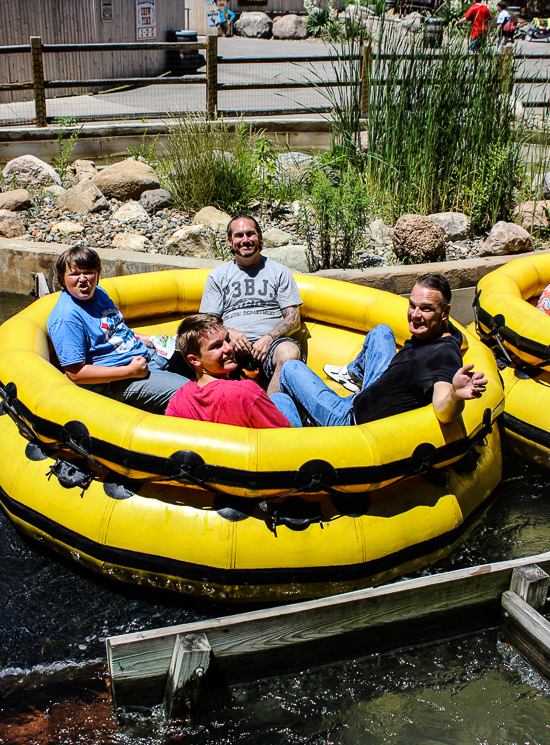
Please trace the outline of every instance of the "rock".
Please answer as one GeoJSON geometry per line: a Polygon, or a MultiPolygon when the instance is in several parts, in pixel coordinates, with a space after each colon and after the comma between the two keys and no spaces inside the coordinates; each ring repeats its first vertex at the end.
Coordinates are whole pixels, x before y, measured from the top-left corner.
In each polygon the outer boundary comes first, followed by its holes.
{"type": "Polygon", "coordinates": [[[130,222],[132,221],[147,222],[151,221],[149,215],[140,203],[135,201],[128,201],[112,214],[112,219],[121,222],[130,222]]]}
{"type": "Polygon", "coordinates": [[[90,179],[99,172],[93,161],[84,160],[78,159],[72,164],[77,180],[80,181],[84,179],[90,179]]]}
{"type": "Polygon", "coordinates": [[[203,207],[194,217],[193,222],[194,225],[205,225],[215,232],[226,233],[227,226],[232,217],[228,214],[212,206],[203,207]]]}
{"type": "Polygon", "coordinates": [[[428,217],[420,215],[408,214],[400,217],[396,222],[393,233],[393,250],[398,259],[407,261],[414,264],[441,260],[445,260],[445,232],[428,217]]]}
{"type": "Polygon", "coordinates": [[[272,34],[272,21],[264,12],[242,12],[239,19],[234,23],[234,30],[236,35],[251,38],[269,38],[272,34]]]}
{"type": "Polygon", "coordinates": [[[548,172],[543,175],[535,177],[532,183],[532,187],[536,194],[538,199],[550,199],[550,172],[548,172]]]}
{"type": "Polygon", "coordinates": [[[296,240],[293,236],[283,230],[276,228],[271,228],[263,233],[263,244],[265,248],[275,248],[292,244],[296,240]]]}
{"type": "Polygon", "coordinates": [[[0,193],[0,208],[14,212],[36,206],[31,196],[27,190],[23,189],[18,189],[0,193]]]}
{"type": "Polygon", "coordinates": [[[273,22],[272,31],[274,39],[305,39],[308,35],[305,18],[294,14],[290,14],[278,18],[278,19],[273,22]]]}
{"type": "Polygon", "coordinates": [[[286,266],[294,271],[302,273],[309,273],[309,268],[306,257],[307,247],[302,245],[287,245],[279,247],[269,248],[262,250],[262,254],[286,266]]]}
{"type": "Polygon", "coordinates": [[[531,237],[525,229],[514,223],[509,223],[502,221],[498,221],[492,228],[487,239],[481,246],[479,256],[491,256],[506,255],[527,252],[533,250],[533,245],[531,237]]]}
{"type": "Polygon", "coordinates": [[[385,225],[382,219],[377,219],[368,225],[368,230],[372,240],[376,247],[386,248],[392,246],[393,228],[385,225]]]}
{"type": "Polygon", "coordinates": [[[428,216],[433,222],[441,227],[445,233],[447,241],[453,241],[464,240],[470,237],[472,233],[472,227],[471,222],[465,214],[453,212],[445,212],[443,213],[435,213],[428,216]]]}
{"type": "Polygon", "coordinates": [[[61,178],[51,166],[35,156],[31,155],[24,155],[11,160],[7,163],[2,172],[5,181],[9,182],[14,178],[20,185],[27,186],[46,186],[52,184],[56,184],[61,185],[61,178]]]}
{"type": "Polygon", "coordinates": [[[422,15],[418,12],[412,12],[407,15],[400,23],[400,28],[405,29],[415,30],[420,29],[422,21],[422,15]]]}
{"type": "Polygon", "coordinates": [[[529,201],[523,202],[514,209],[512,217],[523,229],[530,233],[539,229],[549,227],[547,203],[543,200],[539,201],[529,201]]]}
{"type": "Polygon", "coordinates": [[[21,216],[14,212],[6,209],[0,209],[0,236],[8,238],[20,237],[26,233],[26,221],[21,216]]]}
{"type": "Polygon", "coordinates": [[[67,221],[61,221],[61,222],[54,224],[51,229],[51,233],[59,233],[66,236],[77,235],[84,231],[84,227],[80,224],[75,222],[67,221]]]}
{"type": "Polygon", "coordinates": [[[61,186],[57,184],[53,184],[44,188],[44,192],[48,195],[53,197],[57,197],[65,193],[66,190],[61,186]]]}
{"type": "Polygon", "coordinates": [[[162,209],[171,205],[173,201],[173,197],[171,193],[164,189],[155,189],[144,191],[141,195],[139,202],[141,205],[149,214],[153,214],[162,209]]]}
{"type": "Polygon", "coordinates": [[[213,231],[208,227],[204,225],[197,225],[193,226],[184,226],[169,237],[160,253],[172,255],[186,255],[202,257],[213,257],[215,254],[215,237],[213,231]]]}
{"type": "Polygon", "coordinates": [[[160,188],[160,182],[154,170],[147,164],[129,158],[121,162],[104,168],[92,177],[92,181],[103,193],[108,198],[114,198],[120,201],[137,200],[144,191],[160,188]]]}
{"type": "Polygon", "coordinates": [[[109,208],[109,203],[103,194],[93,182],[89,178],[85,178],[77,184],[65,191],[56,199],[56,209],[83,214],[98,212],[109,208]]]}
{"type": "Polygon", "coordinates": [[[112,243],[114,247],[122,250],[126,250],[142,252],[147,252],[153,245],[149,239],[140,234],[127,232],[117,233],[113,239],[112,243]]]}
{"type": "Polygon", "coordinates": [[[297,152],[277,153],[277,162],[275,166],[276,176],[280,178],[282,173],[294,179],[299,180],[305,175],[315,159],[312,156],[297,152]]]}

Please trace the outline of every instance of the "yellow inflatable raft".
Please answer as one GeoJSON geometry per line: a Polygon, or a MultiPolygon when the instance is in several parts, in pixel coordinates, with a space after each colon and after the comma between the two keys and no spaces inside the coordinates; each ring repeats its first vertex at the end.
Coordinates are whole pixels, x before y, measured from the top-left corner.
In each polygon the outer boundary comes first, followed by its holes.
{"type": "Polygon", "coordinates": [[[507,441],[517,452],[533,461],[550,468],[550,318],[535,307],[541,293],[550,282],[550,254],[542,253],[517,258],[481,279],[478,284],[474,306],[478,334],[483,341],[496,351],[502,365],[501,374],[505,391],[506,410],[501,420],[507,441]]]}
{"type": "MultiPolygon", "coordinates": [[[[461,421],[441,426],[429,407],[362,426],[284,430],[255,430],[152,415],[79,388],[51,363],[45,323],[58,295],[41,299],[0,327],[0,375],[2,458],[0,462],[0,500],[7,514],[21,530],[100,573],[131,582],[224,600],[284,600],[337,593],[379,583],[445,556],[481,517],[502,474],[498,428],[491,427],[503,408],[502,391],[491,351],[466,332],[465,361],[484,371],[490,382],[484,398],[467,402],[461,421]]],[[[326,361],[346,363],[359,351],[365,332],[381,321],[390,324],[400,345],[408,336],[405,299],[383,292],[317,277],[296,276],[304,303],[299,338],[312,368],[320,374],[326,361]]],[[[145,333],[174,333],[182,316],[197,311],[207,271],[191,270],[162,272],[106,280],[101,283],[132,327],[145,333]]]]}

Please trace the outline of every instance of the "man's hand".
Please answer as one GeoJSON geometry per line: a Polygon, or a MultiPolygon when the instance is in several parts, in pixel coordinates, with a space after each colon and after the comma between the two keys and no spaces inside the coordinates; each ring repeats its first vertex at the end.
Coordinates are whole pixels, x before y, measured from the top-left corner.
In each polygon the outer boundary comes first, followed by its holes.
{"type": "Polygon", "coordinates": [[[252,345],[252,349],[251,354],[253,358],[261,363],[266,359],[268,353],[271,346],[273,342],[273,338],[268,334],[266,334],[259,339],[252,345]]]}
{"type": "Polygon", "coordinates": [[[230,328],[226,328],[229,333],[230,340],[233,344],[236,352],[243,355],[247,354],[251,354],[253,349],[252,345],[244,333],[230,328]]]}
{"type": "Polygon", "coordinates": [[[453,389],[456,396],[462,400],[468,400],[474,398],[480,398],[485,390],[488,382],[482,371],[473,371],[474,364],[467,364],[456,373],[453,379],[453,389]]]}

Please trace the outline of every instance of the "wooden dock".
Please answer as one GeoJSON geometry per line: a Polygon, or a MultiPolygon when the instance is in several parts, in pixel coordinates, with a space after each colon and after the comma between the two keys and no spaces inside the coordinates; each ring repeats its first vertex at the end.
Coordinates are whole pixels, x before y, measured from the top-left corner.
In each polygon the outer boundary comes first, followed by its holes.
{"type": "Polygon", "coordinates": [[[550,625],[538,611],[546,601],[548,578],[544,570],[550,570],[549,553],[428,576],[346,594],[199,622],[108,638],[106,643],[114,706],[128,707],[164,704],[169,714],[184,709],[192,711],[201,689],[223,687],[376,653],[443,639],[497,626],[502,622],[502,633],[544,672],[540,659],[550,659],[550,625]],[[534,644],[539,651],[538,657],[528,653],[534,644]]]}

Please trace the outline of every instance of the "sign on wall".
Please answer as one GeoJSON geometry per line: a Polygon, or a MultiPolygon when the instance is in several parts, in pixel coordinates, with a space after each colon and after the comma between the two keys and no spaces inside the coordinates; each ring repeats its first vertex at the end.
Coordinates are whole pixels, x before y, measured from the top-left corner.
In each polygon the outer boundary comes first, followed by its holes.
{"type": "Polygon", "coordinates": [[[151,40],[156,38],[156,27],[155,8],[156,0],[136,0],[136,40],[148,39],[151,40]]]}
{"type": "Polygon", "coordinates": [[[113,22],[113,13],[112,0],[102,0],[101,5],[101,16],[102,22],[113,22]]]}

